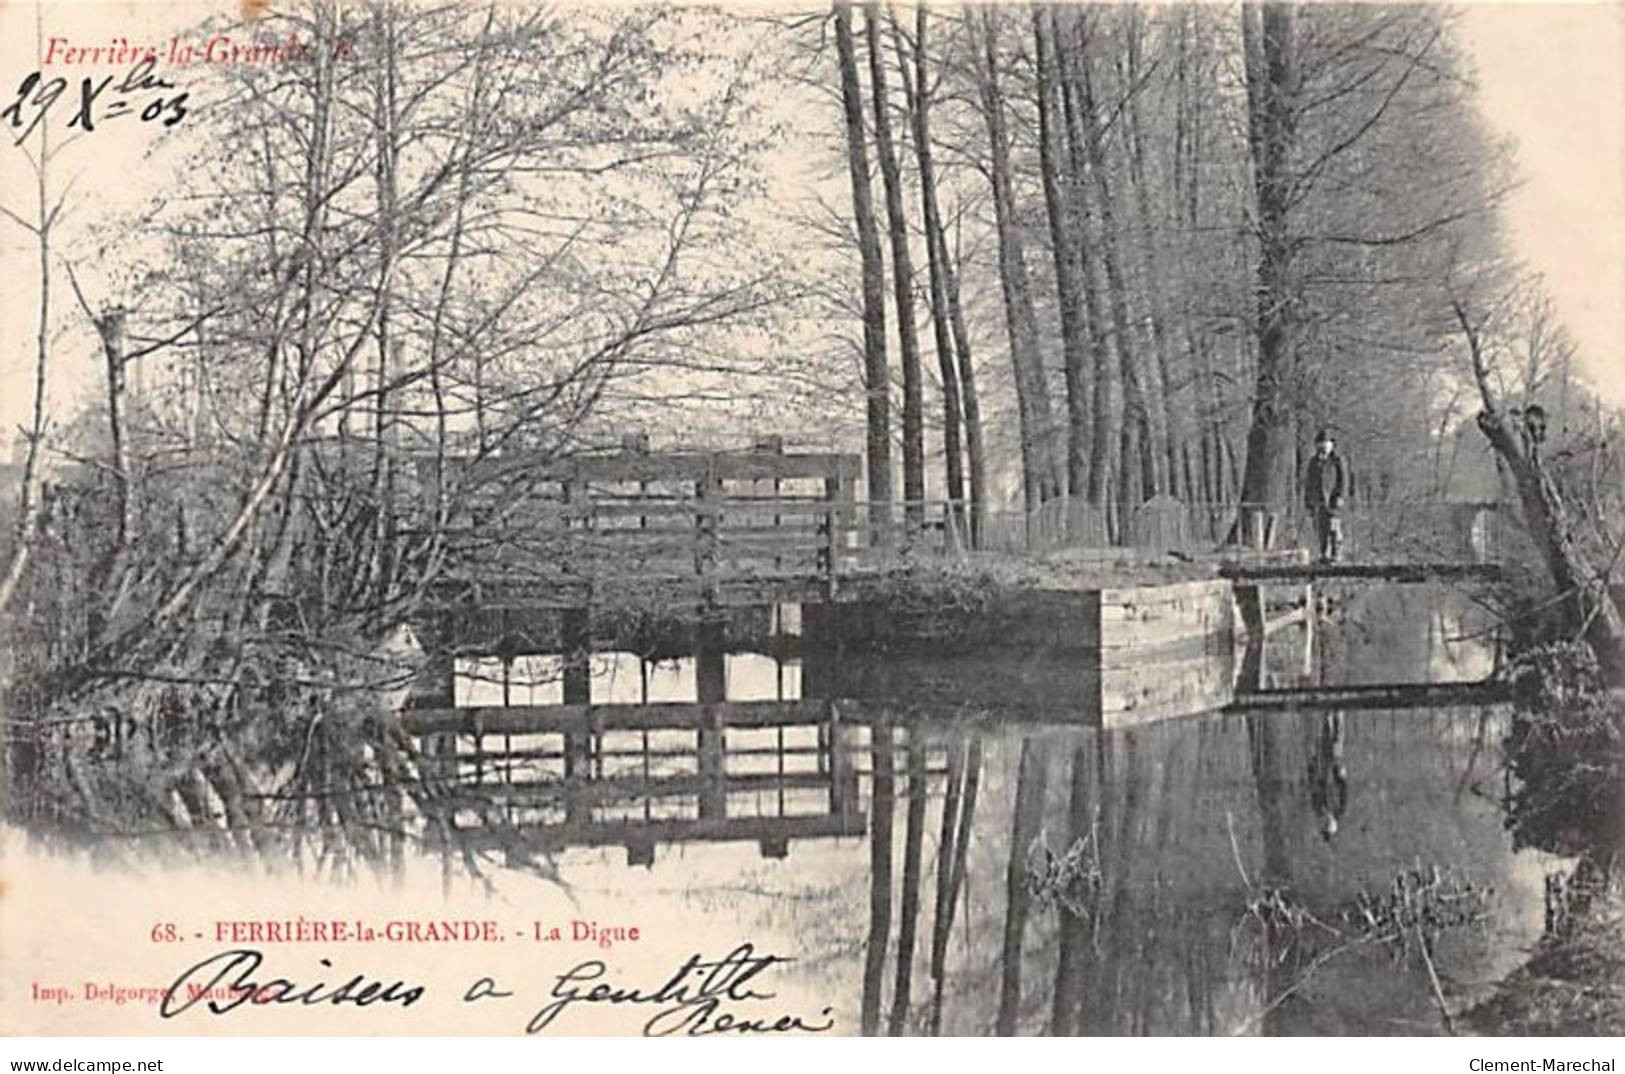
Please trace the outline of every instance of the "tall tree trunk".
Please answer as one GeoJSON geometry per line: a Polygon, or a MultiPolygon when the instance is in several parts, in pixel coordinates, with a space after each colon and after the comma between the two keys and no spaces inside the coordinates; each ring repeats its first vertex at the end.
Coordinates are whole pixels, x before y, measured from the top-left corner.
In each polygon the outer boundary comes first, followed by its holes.
{"type": "MultiPolygon", "coordinates": [[[[1203,62],[1207,53],[1195,38],[1200,10],[1186,7],[1179,16],[1176,59],[1177,102],[1171,191],[1173,202],[1171,213],[1176,230],[1192,236],[1199,233],[1201,198],[1200,154],[1206,125],[1204,102],[1212,84],[1204,80],[1203,62]]],[[[1191,386],[1186,397],[1199,430],[1201,465],[1201,498],[1210,503],[1222,502],[1227,494],[1222,469],[1223,397],[1208,331],[1198,321],[1199,310],[1185,257],[1178,254],[1171,260],[1182,300],[1180,314],[1191,370],[1191,386]]]]}
{"type": "Polygon", "coordinates": [[[1100,224],[1099,248],[1107,284],[1107,295],[1122,377],[1125,433],[1121,442],[1127,454],[1121,459],[1123,489],[1134,491],[1136,499],[1154,495],[1166,485],[1166,464],[1161,452],[1155,447],[1166,440],[1162,410],[1151,397],[1147,372],[1133,342],[1127,299],[1127,289],[1117,245],[1118,236],[1105,141],[1094,91],[1087,19],[1095,17],[1093,13],[1080,16],[1075,25],[1077,31],[1076,58],[1088,169],[1093,181],[1100,224]]]}
{"type": "Polygon", "coordinates": [[[112,467],[116,486],[117,524],[115,547],[121,552],[133,541],[135,524],[132,470],[127,426],[126,313],[121,309],[112,309],[97,317],[94,323],[102,343],[107,385],[108,427],[112,454],[112,467]]]}
{"type": "Polygon", "coordinates": [[[863,118],[863,104],[852,31],[852,9],[848,0],[838,0],[835,6],[837,51],[840,70],[849,169],[862,267],[864,362],[866,397],[867,494],[871,531],[882,544],[890,540],[891,467],[889,427],[890,389],[885,337],[884,269],[870,186],[863,118]]]}
{"type": "Polygon", "coordinates": [[[987,495],[986,459],[973,354],[961,302],[957,264],[963,263],[956,217],[955,258],[948,258],[945,236],[939,233],[939,247],[960,385],[962,389],[969,477],[972,547],[981,547],[986,526],[987,495]]]}
{"type": "Polygon", "coordinates": [[[1053,10],[1035,6],[1032,15],[1036,50],[1040,157],[1044,194],[1051,235],[1062,343],[1068,418],[1066,469],[1068,493],[1081,497],[1086,495],[1090,438],[1090,390],[1087,367],[1089,325],[1084,316],[1083,248],[1072,185],[1062,177],[1062,155],[1067,130],[1060,112],[1053,10]]]}
{"type": "MultiPolygon", "coordinates": [[[[1088,323],[1092,329],[1090,339],[1092,375],[1091,407],[1092,428],[1087,485],[1088,501],[1096,507],[1107,507],[1110,496],[1115,450],[1120,428],[1121,388],[1116,353],[1119,341],[1109,326],[1102,297],[1106,287],[1099,242],[1099,218],[1087,180],[1086,137],[1082,86],[1077,50],[1057,48],[1062,82],[1062,105],[1067,129],[1071,183],[1078,214],[1081,281],[1088,323]]],[[[1057,42],[1062,41],[1059,16],[1051,12],[1057,42]]],[[[1074,12],[1067,17],[1075,21],[1080,17],[1074,12]]]]}
{"type": "Polygon", "coordinates": [[[961,428],[963,420],[960,379],[956,365],[949,316],[946,277],[948,259],[937,196],[934,162],[930,139],[929,115],[932,93],[928,81],[928,8],[921,4],[916,10],[914,53],[915,76],[912,82],[901,49],[901,34],[894,35],[898,43],[899,61],[914,137],[926,239],[933,330],[943,397],[943,448],[945,459],[946,498],[956,532],[968,535],[964,513],[965,481],[961,428]]]}
{"type": "Polygon", "coordinates": [[[387,282],[392,274],[399,243],[397,232],[397,147],[396,128],[398,120],[395,13],[386,5],[377,10],[383,58],[377,77],[375,131],[377,150],[376,173],[379,222],[381,294],[377,323],[378,347],[377,363],[378,377],[374,435],[373,504],[375,511],[373,546],[367,563],[369,594],[380,606],[388,596],[392,559],[388,547],[391,540],[396,458],[393,441],[398,432],[395,419],[395,384],[403,371],[402,341],[396,337],[392,320],[392,294],[387,282]]]}
{"type": "Polygon", "coordinates": [[[1153,201],[1154,192],[1148,170],[1140,103],[1143,72],[1140,53],[1143,34],[1143,15],[1139,6],[1124,7],[1127,41],[1126,60],[1128,104],[1125,144],[1128,152],[1130,181],[1134,189],[1138,236],[1143,270],[1145,299],[1156,362],[1152,372],[1153,405],[1162,408],[1165,442],[1157,447],[1166,454],[1167,478],[1163,491],[1189,499],[1188,420],[1191,408],[1184,386],[1189,380],[1188,370],[1175,370],[1166,296],[1169,277],[1162,254],[1153,201]]]}
{"type": "MultiPolygon", "coordinates": [[[[39,488],[39,462],[45,427],[47,376],[50,351],[51,321],[51,233],[57,213],[50,205],[47,177],[51,153],[48,135],[49,124],[41,122],[39,126],[39,156],[35,166],[36,221],[30,227],[36,239],[40,274],[32,408],[25,455],[19,490],[12,549],[4,575],[0,579],[0,615],[4,614],[16,594],[28,565],[42,509],[42,494],[39,488]]],[[[43,48],[42,8],[37,6],[35,12],[36,48],[43,48]]]]}
{"type": "Polygon", "coordinates": [[[1061,476],[1054,457],[1052,414],[1040,356],[1036,318],[1012,186],[1009,147],[1003,97],[998,83],[997,18],[991,10],[981,11],[978,84],[990,142],[989,168],[994,200],[1000,271],[1020,421],[1026,507],[1030,511],[1060,494],[1061,476]]]}
{"type": "MultiPolygon", "coordinates": [[[[51,329],[51,234],[55,215],[48,203],[47,168],[51,154],[47,136],[48,124],[40,122],[39,159],[35,167],[37,204],[37,217],[32,229],[36,239],[40,274],[32,408],[13,536],[13,545],[4,575],[0,580],[0,616],[10,606],[27,568],[41,512],[41,494],[36,487],[39,483],[39,462],[45,426],[47,378],[51,329]]],[[[36,8],[36,35],[38,39],[40,13],[36,8]]]]}
{"type": "MultiPolygon", "coordinates": [[[[100,644],[116,625],[130,595],[132,553],[136,538],[136,520],[132,462],[128,432],[126,311],[115,307],[92,319],[102,345],[107,386],[108,425],[117,517],[113,543],[91,572],[89,589],[99,602],[86,611],[94,644],[100,644]]],[[[69,274],[82,305],[85,301],[70,267],[69,274]]],[[[84,312],[92,314],[87,304],[84,312]]]]}
{"type": "Polygon", "coordinates": [[[1295,112],[1299,81],[1294,5],[1274,3],[1259,8],[1245,3],[1242,14],[1251,161],[1256,209],[1258,249],[1256,268],[1256,328],[1259,350],[1241,496],[1244,516],[1263,513],[1281,501],[1283,471],[1289,447],[1284,390],[1293,358],[1293,335],[1296,303],[1288,217],[1291,155],[1295,138],[1295,112]]]}
{"type": "Polygon", "coordinates": [[[869,3],[864,10],[872,86],[876,152],[882,176],[893,261],[893,279],[903,380],[903,472],[905,515],[911,537],[923,527],[925,500],[922,392],[919,344],[914,312],[913,272],[897,153],[893,143],[884,59],[879,36],[879,4],[869,3]]]}

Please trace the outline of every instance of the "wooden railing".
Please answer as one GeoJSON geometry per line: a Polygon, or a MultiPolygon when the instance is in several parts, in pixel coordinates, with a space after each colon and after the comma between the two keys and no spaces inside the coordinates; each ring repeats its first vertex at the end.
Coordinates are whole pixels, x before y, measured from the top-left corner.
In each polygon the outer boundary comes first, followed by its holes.
{"type": "MultiPolygon", "coordinates": [[[[939,501],[876,505],[823,499],[719,497],[536,502],[476,513],[463,530],[467,554],[454,558],[454,568],[493,580],[512,573],[534,578],[556,573],[589,579],[631,575],[694,579],[759,578],[818,579],[833,587],[841,577],[924,558],[984,552],[1042,552],[1066,548],[1133,549],[1149,552],[1210,553],[1232,541],[1240,511],[1235,504],[1190,503],[1162,497],[1124,512],[1073,500],[1056,500],[1033,512],[985,512],[975,539],[964,507],[939,501]]],[[[1367,560],[1485,562],[1499,557],[1507,517],[1492,504],[1411,503],[1350,507],[1341,514],[1348,557],[1367,560]]],[[[1289,510],[1272,518],[1273,548],[1313,548],[1313,523],[1302,510],[1289,510]]]]}

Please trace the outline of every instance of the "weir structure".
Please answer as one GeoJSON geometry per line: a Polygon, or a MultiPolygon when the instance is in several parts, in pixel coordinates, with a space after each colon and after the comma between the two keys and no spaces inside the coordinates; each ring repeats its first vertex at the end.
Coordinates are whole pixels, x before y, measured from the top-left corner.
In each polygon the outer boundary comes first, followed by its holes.
{"type": "Polygon", "coordinates": [[[745,451],[653,453],[634,438],[617,454],[548,462],[516,455],[452,465],[457,487],[478,489],[452,505],[439,503],[434,471],[418,465],[428,511],[465,536],[415,625],[427,656],[400,723],[421,742],[427,773],[443,783],[459,839],[513,848],[624,847],[630,864],[650,864],[662,843],[754,841],[766,857],[784,857],[794,840],[863,835],[867,824],[858,797],[859,762],[876,720],[897,697],[984,709],[1000,718],[1068,722],[1110,730],[1235,707],[1394,707],[1499,696],[1490,685],[1267,690],[1258,671],[1265,637],[1287,622],[1302,622],[1312,645],[1317,583],[1452,581],[1496,576],[1495,564],[1477,562],[1310,564],[1305,555],[1230,550],[1214,554],[1207,577],[1144,585],[998,592],[971,609],[911,608],[886,597],[886,575],[942,551],[965,553],[962,524],[948,504],[935,512],[871,511],[857,499],[861,460],[853,454],[790,454],[770,438],[745,451]],[[730,662],[751,654],[781,662],[778,696],[732,696],[730,662]],[[683,689],[662,694],[650,669],[664,660],[682,664],[683,689]],[[1270,615],[1270,590],[1292,593],[1294,608],[1270,615]],[[782,662],[794,658],[800,679],[784,691],[782,662]],[[470,691],[480,665],[491,669],[483,696],[470,691]],[[973,674],[939,678],[944,659],[973,674]],[[621,661],[623,677],[604,674],[605,662],[621,661]],[[1056,695],[1074,699],[1066,712],[1055,711],[1056,695]],[[528,661],[522,688],[511,669],[528,661]]]}

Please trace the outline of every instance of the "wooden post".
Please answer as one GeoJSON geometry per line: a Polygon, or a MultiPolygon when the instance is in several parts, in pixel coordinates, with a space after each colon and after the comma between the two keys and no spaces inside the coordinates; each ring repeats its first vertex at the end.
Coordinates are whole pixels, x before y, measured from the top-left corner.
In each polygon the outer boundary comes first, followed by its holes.
{"type": "Polygon", "coordinates": [[[715,456],[707,456],[704,475],[696,482],[696,495],[702,509],[696,516],[696,573],[700,579],[702,603],[707,609],[717,604],[717,566],[720,518],[716,501],[720,496],[723,482],[716,475],[715,456]]]}
{"type": "MultiPolygon", "coordinates": [[[[566,608],[561,614],[561,648],[563,656],[563,700],[565,704],[587,705],[591,703],[591,638],[589,609],[582,607],[566,608]]],[[[564,773],[568,787],[566,813],[569,821],[585,821],[590,811],[586,800],[578,791],[578,784],[588,777],[592,744],[590,732],[570,731],[564,733],[564,773]]]]}
{"type": "MultiPolygon", "coordinates": [[[[443,634],[435,639],[437,651],[431,653],[418,673],[407,702],[408,709],[455,708],[455,662],[449,653],[438,647],[444,645],[446,640],[443,634]]],[[[443,758],[455,756],[455,733],[443,732],[424,737],[420,752],[429,762],[429,774],[438,779],[446,776],[443,758]]]]}
{"type": "Polygon", "coordinates": [[[822,563],[826,600],[834,601],[837,593],[839,562],[844,526],[844,517],[839,505],[843,498],[843,475],[839,474],[825,479],[824,499],[826,504],[823,515],[822,563]]]}
{"type": "Polygon", "coordinates": [[[1255,546],[1261,550],[1268,550],[1273,548],[1275,544],[1276,524],[1276,517],[1272,512],[1265,511],[1256,517],[1255,527],[1256,531],[1255,540],[1255,546]]]}
{"type": "Polygon", "coordinates": [[[1238,692],[1249,693],[1256,693],[1263,690],[1265,685],[1264,664],[1265,638],[1261,633],[1257,635],[1249,635],[1246,642],[1242,662],[1237,677],[1236,688],[1238,692]]]}
{"type": "Polygon", "coordinates": [[[1304,608],[1303,625],[1304,633],[1302,674],[1306,680],[1313,680],[1315,671],[1315,661],[1314,657],[1318,618],[1317,598],[1313,582],[1305,582],[1304,591],[1304,608]]]}
{"type": "MultiPolygon", "coordinates": [[[[779,534],[775,532],[774,555],[774,568],[776,572],[782,570],[783,562],[782,545],[778,542],[779,534]]],[[[772,497],[776,505],[781,498],[782,483],[781,478],[776,475],[772,478],[772,497]]],[[[773,524],[776,530],[782,527],[783,520],[781,515],[774,513],[773,524]]]]}
{"type": "Polygon", "coordinates": [[[1262,586],[1255,584],[1235,584],[1234,589],[1235,598],[1248,638],[1262,638],[1264,631],[1264,612],[1262,586]]]}
{"type": "MultiPolygon", "coordinates": [[[[717,708],[706,708],[704,721],[698,731],[699,767],[702,783],[699,805],[701,819],[726,817],[725,735],[717,708]]],[[[712,706],[726,699],[724,625],[720,617],[708,617],[700,623],[697,633],[696,685],[698,702],[703,706],[712,706]]]]}
{"type": "MultiPolygon", "coordinates": [[[[417,676],[406,704],[407,709],[455,708],[455,661],[448,651],[450,642],[450,616],[441,616],[436,630],[426,634],[432,650],[417,676]]],[[[456,777],[456,734],[447,732],[424,736],[420,745],[419,756],[420,776],[435,786],[456,777]]],[[[436,803],[435,815],[428,817],[427,841],[441,850],[443,881],[449,885],[454,850],[452,834],[456,821],[454,809],[441,804],[444,799],[437,793],[429,799],[436,803]]]]}
{"type": "MultiPolygon", "coordinates": [[[[563,503],[572,507],[583,505],[586,501],[581,484],[578,478],[573,474],[563,479],[561,486],[561,492],[563,503]]],[[[586,518],[574,519],[567,514],[566,521],[566,528],[578,525],[584,528],[591,528],[586,524],[591,520],[586,518]]]]}
{"type": "Polygon", "coordinates": [[[826,724],[828,741],[830,745],[831,793],[831,813],[840,816],[854,815],[858,807],[858,775],[852,760],[852,732],[840,720],[839,702],[832,700],[827,703],[828,720],[826,724]]]}

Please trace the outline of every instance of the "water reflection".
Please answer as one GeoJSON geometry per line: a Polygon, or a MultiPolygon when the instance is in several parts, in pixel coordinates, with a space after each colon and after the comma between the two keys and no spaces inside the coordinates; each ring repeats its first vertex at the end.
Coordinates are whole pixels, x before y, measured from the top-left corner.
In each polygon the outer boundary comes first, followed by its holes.
{"type": "Polygon", "coordinates": [[[1421,1033],[1439,1030],[1426,968],[1358,930],[1350,914],[1419,866],[1437,866],[1492,895],[1487,928],[1453,930],[1427,940],[1430,956],[1447,982],[1491,978],[1539,931],[1537,878],[1513,856],[1492,791],[1497,772],[1483,745],[1499,736],[1505,713],[1473,706],[1413,711],[1248,705],[1249,691],[1378,683],[1407,671],[1423,682],[1477,670],[1485,653],[1458,639],[1467,609],[1451,608],[1451,660],[1439,659],[1445,623],[1428,603],[1377,602],[1370,614],[1346,606],[1309,639],[1296,627],[1243,655],[1180,652],[1135,669],[1133,682],[1158,684],[1125,707],[1111,671],[1054,651],[878,658],[797,644],[799,631],[743,639],[728,627],[697,631],[689,654],[621,648],[538,657],[469,658],[458,666],[459,722],[436,731],[461,839],[552,851],[572,885],[615,891],[632,863],[673,888],[695,912],[728,920],[753,937],[782,937],[806,954],[798,969],[845,1023],[868,1033],[1038,1034],[1421,1033]]]}
{"type": "Polygon", "coordinates": [[[1309,762],[1308,775],[1312,808],[1318,817],[1322,836],[1329,841],[1337,835],[1339,822],[1346,811],[1348,802],[1348,778],[1343,753],[1344,719],[1342,711],[1332,711],[1319,716],[1314,753],[1309,762]]]}

